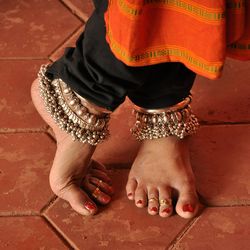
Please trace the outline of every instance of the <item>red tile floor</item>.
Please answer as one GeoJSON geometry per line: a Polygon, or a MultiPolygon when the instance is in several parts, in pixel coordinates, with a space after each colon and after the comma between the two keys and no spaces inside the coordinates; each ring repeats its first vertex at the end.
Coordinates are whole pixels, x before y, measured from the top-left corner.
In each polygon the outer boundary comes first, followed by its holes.
{"type": "Polygon", "coordinates": [[[198,189],[205,207],[202,213],[196,218],[187,220],[175,215],[168,219],[147,215],[146,209],[137,209],[126,198],[124,188],[129,167],[136,153],[138,145],[130,135],[129,128],[134,122],[130,114],[131,105],[128,101],[114,113],[111,125],[112,138],[98,149],[95,158],[109,166],[117,192],[113,198],[113,202],[94,217],[84,218],[72,211],[67,203],[59,199],[51,192],[48,181],[48,175],[55,150],[55,143],[49,129],[36,112],[31,101],[29,90],[32,81],[36,76],[37,70],[42,63],[53,61],[61,55],[64,47],[72,45],[81,31],[93,7],[89,0],[31,0],[27,1],[17,0],[0,0],[0,78],[1,82],[0,103],[0,228],[0,249],[111,249],[145,249],[212,250],[216,249],[237,250],[250,249],[250,95],[250,62],[244,63],[228,59],[221,80],[211,81],[198,76],[193,90],[194,96],[193,106],[201,121],[202,125],[199,133],[191,139],[192,162],[197,180],[198,189]]]}

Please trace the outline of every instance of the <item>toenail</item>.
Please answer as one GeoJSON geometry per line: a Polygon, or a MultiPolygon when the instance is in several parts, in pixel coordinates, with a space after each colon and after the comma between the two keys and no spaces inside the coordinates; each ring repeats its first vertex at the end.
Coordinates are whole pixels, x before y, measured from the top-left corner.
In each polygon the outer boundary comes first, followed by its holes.
{"type": "Polygon", "coordinates": [[[171,211],[171,209],[169,208],[164,209],[162,212],[165,213],[170,213],[171,211]]]}
{"type": "Polygon", "coordinates": [[[152,207],[150,210],[153,212],[157,212],[158,211],[157,207],[152,207]]]}
{"type": "Polygon", "coordinates": [[[185,204],[182,209],[183,209],[184,212],[194,212],[194,207],[193,209],[192,205],[189,204],[185,204]]]}
{"type": "Polygon", "coordinates": [[[108,203],[110,201],[110,197],[105,197],[107,196],[103,197],[102,196],[101,201],[104,203],[108,203]]]}
{"type": "Polygon", "coordinates": [[[132,196],[132,193],[128,193],[127,196],[132,196]]]}
{"type": "Polygon", "coordinates": [[[143,203],[142,200],[138,200],[137,203],[138,204],[142,204],[143,203]]]}
{"type": "Polygon", "coordinates": [[[84,205],[88,210],[95,210],[95,205],[93,203],[89,202],[85,202],[84,205]]]}

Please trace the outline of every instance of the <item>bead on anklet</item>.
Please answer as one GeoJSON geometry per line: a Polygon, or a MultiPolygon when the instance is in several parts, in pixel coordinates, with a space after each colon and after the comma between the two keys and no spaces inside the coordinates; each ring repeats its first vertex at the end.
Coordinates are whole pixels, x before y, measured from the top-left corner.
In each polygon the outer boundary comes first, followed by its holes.
{"type": "MultiPolygon", "coordinates": [[[[53,119],[58,126],[64,131],[72,136],[74,140],[77,140],[84,143],[88,143],[94,146],[101,142],[108,137],[109,133],[108,128],[109,117],[110,119],[109,113],[104,113],[94,114],[89,111],[86,104],[84,105],[81,100],[69,86],[64,82],[60,79],[56,79],[52,80],[46,76],[46,72],[49,66],[50,65],[42,65],[38,74],[39,83],[40,91],[40,95],[44,102],[46,109],[53,119]]],[[[85,98],[84,100],[85,104],[87,101],[85,98]]]]}
{"type": "Polygon", "coordinates": [[[136,122],[134,126],[131,130],[136,139],[140,141],[148,139],[157,139],[172,136],[176,136],[181,139],[188,135],[194,134],[197,130],[199,126],[198,120],[191,110],[190,104],[192,99],[191,95],[182,101],[173,106],[169,107],[165,109],[158,109],[150,110],[135,106],[133,113],[136,117],[136,122]]]}

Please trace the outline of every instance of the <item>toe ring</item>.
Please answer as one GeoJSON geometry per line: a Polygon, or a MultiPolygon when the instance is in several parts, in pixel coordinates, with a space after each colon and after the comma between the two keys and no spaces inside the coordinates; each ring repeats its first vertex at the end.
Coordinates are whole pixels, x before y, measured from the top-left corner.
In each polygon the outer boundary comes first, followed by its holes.
{"type": "Polygon", "coordinates": [[[162,199],[159,201],[160,205],[161,206],[165,206],[170,207],[172,204],[172,200],[170,199],[162,199]]]}
{"type": "Polygon", "coordinates": [[[153,202],[158,201],[158,199],[154,197],[150,198],[148,201],[149,203],[153,202]]]}
{"type": "Polygon", "coordinates": [[[98,196],[99,196],[101,191],[100,191],[99,187],[96,187],[94,191],[93,190],[92,195],[94,198],[98,198],[98,196]]]}

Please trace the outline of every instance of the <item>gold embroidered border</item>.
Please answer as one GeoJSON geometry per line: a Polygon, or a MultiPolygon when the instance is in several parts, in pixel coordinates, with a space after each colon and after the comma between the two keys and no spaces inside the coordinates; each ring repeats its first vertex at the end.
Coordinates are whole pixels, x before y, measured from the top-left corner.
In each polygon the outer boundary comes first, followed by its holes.
{"type": "Polygon", "coordinates": [[[142,8],[137,8],[137,7],[130,4],[123,0],[118,0],[118,3],[119,7],[123,13],[129,16],[131,16],[135,17],[141,15],[142,11],[142,8]]]}
{"type": "Polygon", "coordinates": [[[207,22],[213,23],[216,22],[224,21],[225,17],[225,10],[218,8],[209,8],[198,4],[193,2],[191,3],[184,0],[144,0],[143,7],[140,6],[132,5],[125,0],[117,0],[119,8],[120,8],[123,13],[129,16],[133,19],[138,17],[142,14],[143,8],[144,6],[149,5],[153,7],[163,8],[168,9],[173,9],[180,12],[190,15],[202,21],[207,22]]]}
{"type": "Polygon", "coordinates": [[[116,41],[113,38],[110,32],[107,33],[110,42],[110,46],[119,56],[121,60],[130,66],[144,66],[146,61],[147,62],[150,58],[150,62],[160,63],[161,62],[171,61],[171,57],[176,57],[180,58],[180,61],[186,64],[207,76],[214,78],[218,77],[221,73],[223,65],[223,62],[209,62],[201,58],[193,53],[187,49],[178,46],[168,45],[161,46],[148,48],[145,52],[133,55],[131,54],[116,41]]]}

